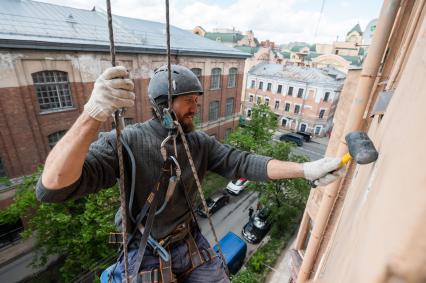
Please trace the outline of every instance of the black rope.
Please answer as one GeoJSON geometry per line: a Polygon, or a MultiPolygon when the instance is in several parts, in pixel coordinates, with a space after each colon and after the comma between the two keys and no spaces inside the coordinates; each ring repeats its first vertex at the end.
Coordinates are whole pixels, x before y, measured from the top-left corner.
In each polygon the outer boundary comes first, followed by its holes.
{"type": "MultiPolygon", "coordinates": [[[[125,282],[129,282],[128,265],[128,253],[127,230],[127,207],[125,186],[124,179],[123,149],[121,139],[121,131],[123,127],[122,120],[121,121],[122,114],[122,110],[117,110],[114,114],[114,118],[116,126],[116,136],[117,150],[119,165],[119,178],[120,200],[120,205],[122,216],[123,245],[124,257],[125,282]]],[[[111,63],[114,68],[116,66],[115,55],[115,49],[113,31],[112,21],[111,8],[110,0],[106,0],[108,21],[109,37],[110,45],[111,63]]]]}

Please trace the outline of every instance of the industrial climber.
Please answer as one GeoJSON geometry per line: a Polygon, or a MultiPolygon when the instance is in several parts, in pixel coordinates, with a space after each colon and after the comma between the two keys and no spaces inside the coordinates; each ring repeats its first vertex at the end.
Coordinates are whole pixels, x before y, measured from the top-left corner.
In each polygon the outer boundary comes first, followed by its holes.
{"type": "MultiPolygon", "coordinates": [[[[123,144],[126,148],[124,162],[126,170],[126,188],[129,198],[130,231],[137,231],[129,237],[129,274],[136,274],[139,280],[131,282],[153,282],[157,280],[161,282],[229,282],[222,260],[212,249],[198,228],[192,209],[197,191],[196,183],[184,147],[182,138],[176,134],[173,142],[164,142],[171,132],[165,125],[164,109],[168,107],[168,70],[166,65],[155,70],[148,87],[148,94],[154,114],[154,118],[145,122],[127,126],[122,133],[123,144]],[[142,255],[138,254],[139,243],[149,216],[141,212],[156,184],[160,184],[154,224],[148,231],[151,245],[147,246],[142,255]],[[179,175],[175,189],[170,192],[168,182],[159,183],[162,174],[168,174],[166,181],[172,175],[179,175]],[[173,161],[177,167],[172,164],[165,169],[175,167],[166,172],[163,167],[165,160],[163,152],[174,156],[173,161]],[[159,255],[157,245],[170,255],[169,260],[159,255]],[[136,263],[138,258],[141,262],[140,266],[136,263]]],[[[101,134],[97,140],[93,142],[102,123],[118,109],[133,107],[135,98],[134,85],[127,70],[120,66],[107,69],[96,81],[92,93],[81,114],[70,129],[51,151],[46,160],[44,170],[37,186],[37,196],[40,201],[51,202],[61,202],[82,197],[86,195],[114,185],[119,175],[115,131],[101,134]]],[[[255,181],[265,181],[278,179],[303,177],[320,185],[325,185],[334,181],[339,177],[339,159],[325,158],[312,162],[298,163],[276,160],[272,158],[238,150],[227,145],[222,144],[202,131],[194,130],[193,118],[196,113],[198,97],[204,94],[198,78],[187,68],[179,65],[172,65],[171,75],[172,85],[172,113],[183,129],[198,176],[201,181],[209,170],[230,179],[236,179],[242,177],[255,181]]],[[[122,259],[119,267],[124,276],[122,259]]]]}

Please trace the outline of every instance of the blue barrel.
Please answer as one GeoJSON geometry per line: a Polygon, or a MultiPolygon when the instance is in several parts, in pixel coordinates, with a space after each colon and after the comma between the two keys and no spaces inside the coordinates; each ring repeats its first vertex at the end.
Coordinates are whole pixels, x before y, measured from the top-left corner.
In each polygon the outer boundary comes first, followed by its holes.
{"type": "MultiPolygon", "coordinates": [[[[243,265],[247,250],[247,243],[234,233],[229,231],[219,242],[227,265],[229,270],[234,275],[241,267],[243,265]]],[[[214,246],[215,251],[218,251],[217,245],[214,246]]]]}

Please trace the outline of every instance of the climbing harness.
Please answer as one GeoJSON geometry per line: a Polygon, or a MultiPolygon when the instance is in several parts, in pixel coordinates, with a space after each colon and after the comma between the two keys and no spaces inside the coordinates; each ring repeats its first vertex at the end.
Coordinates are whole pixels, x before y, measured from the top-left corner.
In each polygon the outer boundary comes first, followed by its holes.
{"type": "MultiPolygon", "coordinates": [[[[172,110],[172,92],[177,88],[172,80],[170,47],[169,1],[166,0],[167,63],[168,81],[168,108],[158,106],[152,98],[151,103],[163,127],[168,130],[168,135],[161,144],[160,149],[163,161],[159,179],[154,187],[143,202],[142,208],[135,218],[132,212],[135,189],[135,183],[136,165],[134,157],[130,148],[122,138],[121,133],[124,123],[123,119],[124,109],[116,111],[114,116],[116,125],[116,136],[120,175],[120,180],[119,184],[120,190],[121,233],[111,233],[110,238],[110,243],[121,243],[121,248],[118,259],[123,261],[125,274],[124,282],[129,283],[161,282],[166,283],[175,282],[179,279],[183,278],[199,266],[215,258],[217,255],[213,248],[199,249],[192,234],[195,229],[199,229],[192,204],[185,185],[181,177],[182,170],[177,160],[177,148],[176,141],[179,136],[184,147],[199,194],[218,248],[219,255],[224,263],[225,261],[210,215],[187,141],[182,128],[172,110]],[[192,216],[191,222],[181,224],[169,235],[157,242],[150,234],[155,216],[160,214],[167,206],[179,181],[182,185],[187,204],[192,216]],[[178,278],[173,274],[171,256],[167,249],[173,244],[184,240],[187,245],[192,267],[178,278]],[[148,246],[159,257],[160,267],[152,270],[139,272],[145,251],[148,246]],[[132,166],[131,171],[129,205],[128,207],[124,179],[123,146],[126,151],[132,166]],[[138,250],[133,272],[130,276],[128,269],[128,247],[137,240],[137,234],[141,235],[138,245],[138,250]],[[167,186],[163,203],[157,211],[160,191],[167,186]],[[173,153],[167,152],[166,144],[172,142],[173,153]],[[127,220],[132,222],[132,231],[129,235],[127,220]]],[[[107,9],[111,59],[112,66],[115,66],[115,49],[113,35],[110,0],[107,0],[107,9]]],[[[229,271],[225,263],[225,270],[229,277],[229,271]]],[[[112,271],[107,282],[111,280],[112,271]]]]}

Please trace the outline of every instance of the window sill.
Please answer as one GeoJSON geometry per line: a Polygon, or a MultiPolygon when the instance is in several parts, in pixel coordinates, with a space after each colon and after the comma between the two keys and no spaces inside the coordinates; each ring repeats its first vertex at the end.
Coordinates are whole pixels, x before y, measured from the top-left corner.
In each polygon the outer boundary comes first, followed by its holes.
{"type": "Polygon", "coordinates": [[[220,90],[222,88],[218,87],[220,88],[211,88],[208,90],[212,91],[216,90],[220,90]]]}
{"type": "Polygon", "coordinates": [[[45,111],[38,113],[41,115],[54,114],[52,113],[68,112],[78,110],[77,108],[73,107],[71,108],[64,108],[52,110],[45,111]]]}

